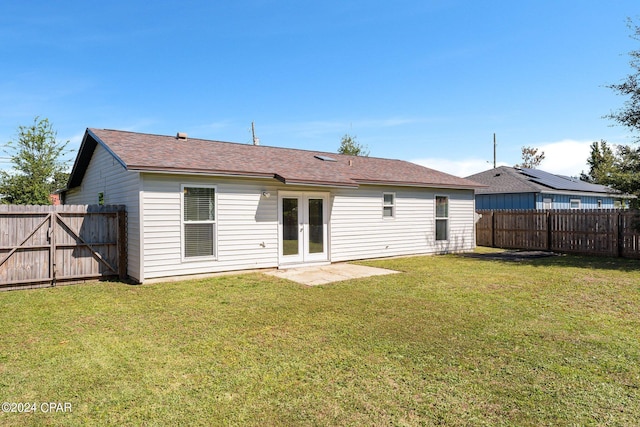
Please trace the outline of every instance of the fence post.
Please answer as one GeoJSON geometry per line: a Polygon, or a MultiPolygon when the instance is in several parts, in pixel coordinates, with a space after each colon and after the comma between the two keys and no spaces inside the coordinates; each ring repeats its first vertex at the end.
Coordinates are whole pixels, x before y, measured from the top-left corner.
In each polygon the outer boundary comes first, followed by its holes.
{"type": "Polygon", "coordinates": [[[552,245],[552,239],[551,218],[551,212],[547,211],[545,216],[546,220],[547,238],[547,245],[546,249],[547,251],[551,251],[552,245]]]}
{"type": "Polygon", "coordinates": [[[56,231],[57,222],[56,209],[54,206],[53,209],[50,213],[50,230],[49,228],[50,236],[50,269],[51,285],[52,287],[56,286],[56,278],[57,258],[56,237],[57,229],[56,231]]]}
{"type": "Polygon", "coordinates": [[[614,233],[616,241],[614,242],[616,250],[616,256],[621,257],[623,253],[624,249],[624,227],[621,223],[621,217],[620,212],[621,211],[617,210],[614,217],[615,221],[614,225],[615,229],[614,233]]]}
{"type": "Polygon", "coordinates": [[[126,210],[121,206],[117,213],[118,237],[118,252],[119,256],[118,263],[118,269],[119,279],[125,281],[127,278],[128,263],[127,258],[127,240],[126,229],[127,231],[126,222],[127,217],[126,214],[126,210]]]}

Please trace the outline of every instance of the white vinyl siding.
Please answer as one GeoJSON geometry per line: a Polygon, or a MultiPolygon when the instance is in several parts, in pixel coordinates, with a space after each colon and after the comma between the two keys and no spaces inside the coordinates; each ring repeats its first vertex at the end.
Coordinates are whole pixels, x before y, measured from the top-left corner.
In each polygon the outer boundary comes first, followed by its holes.
{"type": "Polygon", "coordinates": [[[67,193],[67,203],[95,204],[98,193],[103,192],[105,204],[126,204],[128,215],[129,276],[142,282],[148,279],[259,268],[278,267],[278,197],[274,197],[279,191],[330,192],[328,207],[329,238],[326,242],[331,262],[390,256],[469,251],[475,247],[473,191],[361,185],[359,189],[335,189],[286,186],[270,179],[220,178],[171,174],[128,172],[99,145],[88,167],[82,186],[67,193]],[[181,195],[184,187],[214,186],[216,190],[216,259],[184,259],[182,255],[182,226],[181,195]],[[449,197],[449,241],[435,241],[435,194],[449,197]],[[384,203],[383,193],[394,194],[394,220],[385,219],[381,210],[384,203]],[[263,192],[269,192],[272,197],[266,197],[263,192]]]}
{"type": "Polygon", "coordinates": [[[98,143],[86,171],[82,183],[79,187],[70,190],[66,193],[65,204],[79,204],[94,205],[98,203],[101,193],[103,203],[113,205],[125,205],[127,212],[127,233],[128,275],[136,280],[141,280],[142,276],[140,251],[139,200],[140,182],[138,173],[128,171],[109,153],[98,143]]]}
{"type": "Polygon", "coordinates": [[[264,197],[263,190],[277,195],[277,190],[272,181],[263,182],[249,179],[227,179],[192,177],[144,173],[144,198],[145,214],[143,219],[145,254],[145,279],[173,276],[210,273],[224,271],[274,267],[278,266],[278,252],[277,197],[264,197]],[[182,187],[215,186],[216,190],[217,254],[216,259],[198,259],[182,258],[181,241],[181,195],[182,187]]]}
{"type": "Polygon", "coordinates": [[[330,229],[331,233],[331,262],[390,256],[468,251],[475,247],[475,234],[474,195],[472,190],[446,190],[402,188],[395,191],[395,221],[384,220],[379,213],[381,188],[362,186],[356,190],[345,189],[333,191],[330,229]],[[440,242],[435,239],[435,193],[449,197],[449,241],[440,242]]]}

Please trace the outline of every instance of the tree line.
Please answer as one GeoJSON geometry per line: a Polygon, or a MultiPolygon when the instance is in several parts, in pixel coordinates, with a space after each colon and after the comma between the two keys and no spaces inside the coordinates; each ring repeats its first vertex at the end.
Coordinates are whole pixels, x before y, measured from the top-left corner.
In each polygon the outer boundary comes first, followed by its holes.
{"type": "MultiPolygon", "coordinates": [[[[627,145],[610,146],[604,139],[592,143],[589,157],[587,161],[589,170],[581,175],[581,179],[590,182],[609,186],[620,191],[638,196],[640,199],[640,148],[627,145]]],[[[632,71],[621,83],[606,85],[617,94],[627,98],[621,108],[604,116],[625,127],[630,131],[636,145],[640,140],[638,133],[640,129],[640,48],[629,52],[632,71]]],[[[629,18],[627,21],[627,25],[631,31],[631,38],[640,42],[640,27],[629,18]]],[[[631,202],[633,207],[639,208],[639,201],[637,199],[631,202]]]]}

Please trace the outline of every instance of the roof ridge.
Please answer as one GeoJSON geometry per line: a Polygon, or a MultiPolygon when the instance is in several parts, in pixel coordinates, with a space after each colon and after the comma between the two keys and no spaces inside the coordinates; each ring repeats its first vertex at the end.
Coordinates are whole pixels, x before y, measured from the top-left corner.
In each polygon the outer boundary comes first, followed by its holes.
{"type": "MultiPolygon", "coordinates": [[[[291,150],[312,153],[329,154],[349,158],[372,159],[397,161],[416,165],[417,164],[407,160],[374,156],[360,156],[340,153],[336,152],[320,150],[314,150],[302,148],[285,147],[269,145],[254,145],[250,143],[245,143],[233,141],[226,141],[211,139],[207,139],[189,136],[188,140],[192,140],[207,142],[230,144],[242,146],[252,146],[270,149],[291,150]]],[[[158,137],[175,138],[175,136],[152,133],[123,130],[101,128],[87,128],[92,131],[103,131],[121,133],[126,133],[134,135],[141,135],[153,137],[158,137]]],[[[422,167],[440,172],[445,173],[422,165],[417,165],[422,167]]]]}

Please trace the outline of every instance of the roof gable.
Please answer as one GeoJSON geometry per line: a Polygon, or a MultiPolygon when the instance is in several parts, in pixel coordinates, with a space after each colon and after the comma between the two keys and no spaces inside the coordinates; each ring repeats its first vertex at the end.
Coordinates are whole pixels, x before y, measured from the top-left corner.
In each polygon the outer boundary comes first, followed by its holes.
{"type": "Polygon", "coordinates": [[[205,140],[191,138],[185,139],[174,137],[112,130],[88,129],[78,154],[69,182],[69,189],[79,185],[95,147],[99,144],[105,147],[127,170],[138,171],[256,177],[261,178],[275,178],[286,184],[296,184],[353,187],[364,184],[405,185],[429,187],[443,187],[471,189],[482,186],[475,182],[404,161],[370,157],[359,157],[323,152],[205,140]],[[328,157],[336,161],[326,161],[321,157],[328,157]]]}

